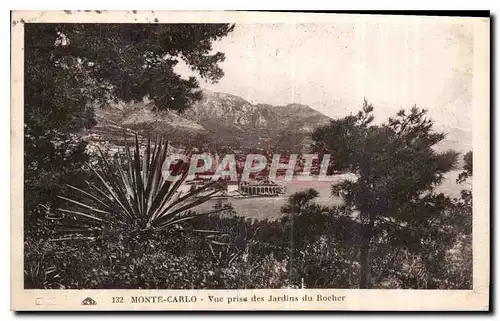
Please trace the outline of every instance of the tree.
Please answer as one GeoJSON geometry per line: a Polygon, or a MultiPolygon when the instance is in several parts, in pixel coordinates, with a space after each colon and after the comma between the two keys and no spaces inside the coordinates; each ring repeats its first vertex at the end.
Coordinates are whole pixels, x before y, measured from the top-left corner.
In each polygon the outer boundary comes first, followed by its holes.
{"type": "Polygon", "coordinates": [[[372,267],[371,252],[372,242],[382,235],[390,235],[394,243],[401,247],[413,247],[417,252],[422,241],[431,230],[432,218],[440,215],[449,202],[449,198],[434,191],[441,182],[445,173],[455,168],[457,161],[457,153],[452,151],[437,153],[432,147],[445,138],[445,134],[432,131],[433,122],[426,117],[426,110],[414,107],[408,112],[401,110],[395,117],[380,125],[373,124],[373,107],[365,101],[362,110],[355,115],[332,121],[328,124],[313,131],[314,148],[316,152],[330,153],[336,170],[348,171],[356,175],[357,181],[345,181],[332,187],[332,193],[343,196],[344,202],[342,211],[346,217],[358,223],[360,239],[359,259],[361,267],[360,288],[370,288],[372,284],[371,277],[372,267]]]}
{"type": "MultiPolygon", "coordinates": [[[[295,223],[296,218],[308,210],[314,204],[310,203],[320,194],[315,190],[309,187],[309,189],[292,194],[281,208],[281,212],[288,214],[288,215],[281,219],[282,223],[289,228],[289,278],[292,283],[295,281],[294,264],[294,255],[297,250],[295,249],[302,247],[296,244],[297,241],[302,241],[302,237],[304,233],[300,233],[295,223]]],[[[304,227],[305,226],[299,223],[299,227],[304,227]]],[[[305,227],[309,227],[311,225],[306,224],[305,227]]]]}
{"type": "MultiPolygon", "coordinates": [[[[454,253],[448,256],[447,266],[451,267],[452,276],[452,280],[457,288],[462,288],[472,289],[473,264],[472,235],[472,228],[473,202],[471,189],[462,189],[461,196],[455,203],[455,224],[459,232],[456,238],[454,253]]],[[[463,183],[473,175],[473,151],[468,151],[463,158],[464,161],[463,170],[459,175],[457,179],[457,183],[463,183]]]]}
{"type": "MultiPolygon", "coordinates": [[[[459,184],[466,182],[469,178],[473,176],[473,155],[471,150],[464,155],[463,160],[464,161],[463,170],[458,176],[456,182],[459,184]]],[[[462,189],[461,192],[461,196],[459,200],[459,206],[463,206],[466,210],[472,213],[472,189],[462,189]]]]}
{"type": "Polygon", "coordinates": [[[26,188],[25,209],[29,213],[39,208],[39,203],[54,206],[55,195],[62,193],[61,188],[65,183],[82,182],[82,164],[86,162],[85,143],[75,133],[95,125],[94,108],[118,100],[126,102],[140,101],[147,96],[154,104],[154,108],[175,110],[181,112],[202,96],[195,77],[184,79],[173,69],[181,59],[203,78],[215,82],[224,75],[218,64],[226,58],[222,52],[212,52],[212,43],[230,33],[235,26],[227,24],[45,24],[26,23],[25,27],[24,100],[25,120],[25,182],[26,188]]]}
{"type": "Polygon", "coordinates": [[[464,161],[463,170],[459,175],[457,179],[457,183],[461,183],[465,182],[468,178],[472,176],[473,172],[473,162],[472,151],[469,151],[464,155],[463,160],[464,161]]]}
{"type": "Polygon", "coordinates": [[[289,196],[286,203],[281,208],[281,213],[287,214],[281,218],[280,223],[284,229],[289,233],[282,236],[284,243],[288,248],[288,264],[289,282],[293,285],[300,285],[300,280],[298,277],[306,273],[304,267],[306,261],[305,252],[307,246],[313,246],[316,240],[322,236],[326,226],[326,220],[328,216],[324,214],[329,210],[315,203],[314,199],[318,197],[319,193],[313,187],[305,190],[297,192],[289,196]]]}

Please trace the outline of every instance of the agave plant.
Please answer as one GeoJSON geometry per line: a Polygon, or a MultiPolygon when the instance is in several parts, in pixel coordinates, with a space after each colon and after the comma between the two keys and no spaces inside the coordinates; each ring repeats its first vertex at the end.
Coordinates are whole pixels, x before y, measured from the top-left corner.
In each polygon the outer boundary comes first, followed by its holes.
{"type": "Polygon", "coordinates": [[[184,193],[179,188],[187,179],[189,163],[180,161],[173,170],[173,174],[179,174],[181,178],[174,181],[165,179],[162,174],[163,165],[168,155],[168,141],[161,138],[157,139],[153,147],[149,138],[141,156],[139,139],[135,135],[135,144],[131,148],[126,144],[125,165],[118,160],[110,161],[99,148],[100,169],[88,165],[96,179],[96,183],[87,182],[86,190],[67,185],[73,190],[82,196],[83,200],[62,196],[57,196],[72,205],[68,208],[58,208],[61,212],[78,220],[97,227],[110,223],[122,225],[140,231],[157,231],[164,230],[197,217],[218,212],[223,209],[216,209],[212,211],[203,213],[196,213],[192,209],[210,199],[218,190],[217,182],[213,181],[184,193]]]}

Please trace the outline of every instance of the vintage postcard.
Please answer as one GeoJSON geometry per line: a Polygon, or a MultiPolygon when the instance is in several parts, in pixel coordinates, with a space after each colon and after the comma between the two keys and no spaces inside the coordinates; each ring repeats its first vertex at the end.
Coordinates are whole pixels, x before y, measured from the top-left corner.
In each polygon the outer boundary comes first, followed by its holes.
{"type": "Polygon", "coordinates": [[[254,12],[57,11],[12,12],[11,199],[11,310],[291,310],[488,311],[490,287],[490,19],[483,17],[254,12]]]}

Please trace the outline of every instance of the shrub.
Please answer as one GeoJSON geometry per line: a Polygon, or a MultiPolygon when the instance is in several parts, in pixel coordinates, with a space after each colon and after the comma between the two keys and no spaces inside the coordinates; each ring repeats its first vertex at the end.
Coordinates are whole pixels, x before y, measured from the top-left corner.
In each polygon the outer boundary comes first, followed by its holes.
{"type": "MultiPolygon", "coordinates": [[[[163,175],[162,171],[168,152],[168,142],[160,138],[153,148],[149,139],[141,159],[139,140],[136,135],[132,154],[128,146],[125,148],[126,156],[126,164],[122,164],[117,161],[110,163],[100,150],[101,170],[89,165],[96,182],[87,182],[87,190],[69,185],[83,200],[62,196],[58,197],[68,202],[71,208],[59,208],[58,210],[67,216],[76,220],[81,232],[83,227],[89,232],[95,232],[99,233],[110,224],[122,226],[124,232],[141,234],[160,231],[170,228],[178,228],[185,222],[199,216],[207,215],[209,213],[196,213],[190,210],[211,198],[219,190],[215,189],[202,196],[199,195],[209,188],[217,186],[217,182],[211,182],[193,190],[183,194],[179,189],[188,176],[188,169],[189,163],[181,161],[174,167],[174,174],[179,174],[180,178],[174,181],[166,179],[163,175]]],[[[221,211],[217,209],[210,213],[221,211]]]]}

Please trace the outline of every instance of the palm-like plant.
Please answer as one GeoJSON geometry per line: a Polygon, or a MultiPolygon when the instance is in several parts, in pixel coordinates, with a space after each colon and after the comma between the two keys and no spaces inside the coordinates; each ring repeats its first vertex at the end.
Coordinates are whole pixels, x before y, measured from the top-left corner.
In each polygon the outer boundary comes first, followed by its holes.
{"type": "Polygon", "coordinates": [[[181,178],[174,181],[168,180],[162,175],[163,164],[167,157],[168,142],[160,137],[153,146],[149,138],[141,158],[140,145],[136,135],[132,153],[127,143],[125,150],[126,154],[126,164],[122,164],[118,161],[108,161],[103,152],[99,149],[99,159],[102,164],[101,168],[97,169],[90,165],[89,167],[96,179],[96,183],[87,182],[87,189],[85,190],[69,185],[68,186],[82,196],[85,200],[78,200],[63,196],[58,196],[73,206],[69,208],[58,208],[64,214],[91,225],[99,227],[108,223],[117,224],[130,228],[136,231],[158,231],[163,230],[200,216],[212,214],[224,210],[218,209],[204,213],[195,213],[192,209],[208,200],[218,191],[216,182],[210,182],[202,186],[183,193],[179,188],[185,181],[188,175],[189,163],[181,162],[176,164],[172,174],[179,174],[181,178]],[[210,187],[215,189],[206,192],[210,187]],[[202,192],[206,193],[200,196],[202,192]]]}

